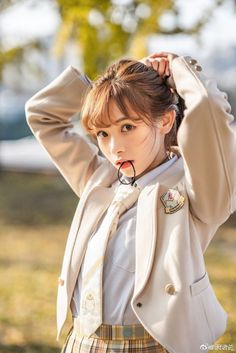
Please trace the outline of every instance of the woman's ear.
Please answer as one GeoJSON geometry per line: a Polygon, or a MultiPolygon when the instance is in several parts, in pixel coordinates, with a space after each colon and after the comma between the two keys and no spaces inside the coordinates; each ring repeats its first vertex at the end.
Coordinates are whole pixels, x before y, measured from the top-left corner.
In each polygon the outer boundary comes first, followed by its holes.
{"type": "Polygon", "coordinates": [[[176,115],[175,109],[170,111],[165,113],[160,120],[158,125],[160,133],[164,135],[168,133],[169,133],[172,128],[175,121],[176,115]]]}

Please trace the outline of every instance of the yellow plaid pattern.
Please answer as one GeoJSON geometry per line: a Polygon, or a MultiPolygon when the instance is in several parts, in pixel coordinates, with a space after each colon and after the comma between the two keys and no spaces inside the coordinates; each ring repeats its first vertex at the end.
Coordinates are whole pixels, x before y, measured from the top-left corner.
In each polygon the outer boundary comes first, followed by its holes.
{"type": "Polygon", "coordinates": [[[122,325],[112,325],[102,324],[96,331],[96,332],[89,337],[81,336],[79,332],[79,324],[78,319],[74,319],[74,325],[71,329],[62,348],[61,353],[92,353],[90,352],[99,353],[128,353],[132,352],[137,353],[169,353],[160,343],[154,340],[152,336],[148,333],[142,325],[137,324],[121,326],[122,325]]]}

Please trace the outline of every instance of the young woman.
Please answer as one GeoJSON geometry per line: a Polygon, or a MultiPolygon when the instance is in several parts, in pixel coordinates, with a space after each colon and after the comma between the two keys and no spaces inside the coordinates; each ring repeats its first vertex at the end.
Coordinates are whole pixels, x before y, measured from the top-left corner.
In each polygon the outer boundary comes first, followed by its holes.
{"type": "Polygon", "coordinates": [[[69,233],[59,283],[57,306],[58,337],[66,319],[68,308],[72,312],[73,326],[63,347],[63,352],[70,353],[97,351],[102,352],[142,352],[196,353],[204,351],[220,337],[226,329],[227,315],[215,295],[205,268],[203,255],[218,228],[236,210],[236,140],[230,124],[233,120],[225,94],[219,91],[214,83],[201,73],[202,69],[193,58],[162,52],[140,60],[122,60],[110,66],[97,81],[91,82],[73,67],[67,68],[60,76],[30,99],[26,105],[27,121],[37,139],[45,148],[61,173],[80,199],[69,233]],[[74,131],[70,118],[82,109],[83,127],[97,143],[98,147],[74,131]]]}

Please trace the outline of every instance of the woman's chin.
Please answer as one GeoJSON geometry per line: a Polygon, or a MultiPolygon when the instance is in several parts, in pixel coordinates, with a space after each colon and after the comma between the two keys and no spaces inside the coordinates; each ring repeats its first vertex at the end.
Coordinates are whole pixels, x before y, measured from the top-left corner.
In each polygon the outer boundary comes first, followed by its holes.
{"type": "MultiPolygon", "coordinates": [[[[130,178],[134,177],[134,173],[133,169],[131,170],[121,170],[121,173],[125,176],[130,178]]],[[[136,178],[141,174],[142,174],[141,172],[135,169],[135,178],[136,178]]]]}

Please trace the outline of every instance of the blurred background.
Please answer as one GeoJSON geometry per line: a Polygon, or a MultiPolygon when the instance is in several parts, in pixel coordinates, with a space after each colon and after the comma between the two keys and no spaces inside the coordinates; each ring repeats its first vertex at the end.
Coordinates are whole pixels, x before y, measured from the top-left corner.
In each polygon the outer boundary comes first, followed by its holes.
{"type": "MultiPolygon", "coordinates": [[[[196,1],[170,0],[115,0],[111,1],[79,0],[0,0],[0,7],[0,273],[1,282],[0,291],[0,352],[44,353],[59,352],[67,331],[71,327],[68,320],[64,335],[59,343],[55,341],[55,308],[57,284],[65,244],[69,228],[78,199],[58,173],[44,149],[37,143],[25,121],[24,106],[26,100],[52,80],[71,63],[93,79],[112,61],[123,56],[140,58],[154,51],[168,51],[183,55],[190,55],[199,61],[208,75],[216,79],[220,88],[227,92],[234,114],[236,110],[236,3],[232,0],[200,0],[196,1]]],[[[205,254],[205,258],[209,275],[217,296],[229,315],[227,330],[224,336],[216,342],[222,346],[211,350],[217,353],[225,344],[226,350],[236,352],[236,310],[235,306],[236,290],[236,216],[235,212],[217,232],[205,254]]],[[[83,134],[77,116],[73,121],[78,132],[83,134]]],[[[236,126],[234,122],[231,127],[236,131],[236,126]]]]}

